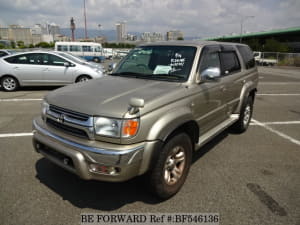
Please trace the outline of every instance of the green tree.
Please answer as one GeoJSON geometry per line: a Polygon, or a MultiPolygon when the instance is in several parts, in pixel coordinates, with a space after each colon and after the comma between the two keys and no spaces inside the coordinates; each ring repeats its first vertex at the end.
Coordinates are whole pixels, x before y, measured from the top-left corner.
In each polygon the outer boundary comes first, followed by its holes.
{"type": "Polygon", "coordinates": [[[10,41],[12,42],[10,43],[12,48],[15,48],[16,46],[15,42],[14,41],[10,41]]]}
{"type": "Polygon", "coordinates": [[[184,40],[184,38],[182,37],[178,37],[177,40],[184,40]]]}
{"type": "Polygon", "coordinates": [[[1,42],[0,45],[0,49],[4,49],[5,47],[1,42]]]}
{"type": "Polygon", "coordinates": [[[267,39],[265,42],[264,46],[263,47],[263,51],[268,52],[287,52],[289,51],[289,47],[284,43],[278,41],[274,39],[267,39]]]}
{"type": "Polygon", "coordinates": [[[35,45],[37,47],[46,48],[50,48],[50,44],[46,42],[41,42],[35,45]]]}
{"type": "Polygon", "coordinates": [[[25,47],[24,42],[25,41],[17,41],[17,46],[20,48],[24,48],[25,47]]]}

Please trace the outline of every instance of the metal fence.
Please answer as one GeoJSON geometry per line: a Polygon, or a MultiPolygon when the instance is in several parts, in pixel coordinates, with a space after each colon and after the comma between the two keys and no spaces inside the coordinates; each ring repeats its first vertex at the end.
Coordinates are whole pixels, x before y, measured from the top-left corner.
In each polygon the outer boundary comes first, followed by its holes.
{"type": "Polygon", "coordinates": [[[275,61],[274,65],[281,66],[295,66],[300,67],[300,53],[289,53],[271,52],[262,52],[261,58],[264,60],[275,60],[274,63],[275,61]]]}

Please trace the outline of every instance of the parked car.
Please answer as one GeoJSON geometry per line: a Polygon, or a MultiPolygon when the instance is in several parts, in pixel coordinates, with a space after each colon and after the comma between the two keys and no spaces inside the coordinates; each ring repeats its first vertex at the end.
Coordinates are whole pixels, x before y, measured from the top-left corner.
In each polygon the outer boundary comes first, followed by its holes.
{"type": "Polygon", "coordinates": [[[94,68],[98,68],[100,70],[104,73],[105,73],[105,69],[103,65],[100,63],[95,62],[93,61],[89,61],[85,59],[78,56],[72,54],[68,52],[59,52],[59,54],[67,58],[71,58],[69,59],[79,62],[77,63],[81,63],[85,65],[88,65],[94,68]]]}
{"type": "Polygon", "coordinates": [[[64,85],[79,82],[86,81],[93,78],[98,78],[103,76],[103,72],[99,68],[93,67],[82,62],[74,60],[70,57],[67,57],[65,53],[58,52],[36,51],[31,52],[26,52],[0,58],[0,82],[4,91],[15,91],[21,86],[38,86],[45,85],[43,86],[64,85]]]}
{"type": "Polygon", "coordinates": [[[147,44],[139,46],[122,59],[109,76],[91,82],[81,83],[75,86],[71,85],[51,92],[44,98],[41,116],[33,120],[33,144],[36,151],[63,168],[87,180],[91,179],[114,182],[124,181],[145,174],[149,183],[148,187],[158,196],[164,199],[168,198],[177,193],[185,182],[192,160],[193,155],[206,143],[218,134],[229,127],[237,133],[245,132],[250,124],[258,81],[258,74],[252,52],[247,45],[242,44],[211,42],[194,42],[178,41],[147,44]]]}
{"type": "Polygon", "coordinates": [[[5,50],[1,49],[3,50],[0,49],[0,57],[3,57],[9,55],[16,53],[15,52],[11,50],[5,50]]]}
{"type": "Polygon", "coordinates": [[[267,58],[264,53],[265,52],[253,52],[255,61],[257,64],[258,65],[274,66],[274,65],[278,64],[278,60],[274,58],[267,58]]]}

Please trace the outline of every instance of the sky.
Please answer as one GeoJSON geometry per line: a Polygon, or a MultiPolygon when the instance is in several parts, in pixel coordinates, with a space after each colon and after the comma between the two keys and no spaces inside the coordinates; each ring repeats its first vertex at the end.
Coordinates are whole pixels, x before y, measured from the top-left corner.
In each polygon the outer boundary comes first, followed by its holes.
{"type": "MultiPolygon", "coordinates": [[[[161,32],[164,34],[170,30],[182,30],[185,36],[194,37],[212,37],[233,34],[239,34],[242,20],[244,32],[252,32],[300,26],[300,0],[189,0],[86,0],[87,24],[87,29],[99,29],[99,24],[101,24],[101,29],[108,30],[114,30],[116,21],[127,21],[127,32],[161,32]]],[[[14,23],[26,27],[31,27],[37,23],[43,24],[47,22],[56,24],[63,28],[69,27],[71,16],[75,21],[76,27],[84,28],[83,4],[84,0],[0,0],[0,26],[4,27],[14,23]]]]}

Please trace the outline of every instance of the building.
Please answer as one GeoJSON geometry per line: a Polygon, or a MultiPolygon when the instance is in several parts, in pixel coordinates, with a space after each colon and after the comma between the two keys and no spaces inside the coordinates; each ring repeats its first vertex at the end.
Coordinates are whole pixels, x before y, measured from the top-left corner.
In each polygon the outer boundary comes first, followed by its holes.
{"type": "Polygon", "coordinates": [[[116,24],[117,40],[117,42],[124,42],[122,41],[126,40],[127,36],[126,27],[126,23],[124,22],[119,22],[117,23],[116,24]]]}
{"type": "Polygon", "coordinates": [[[8,27],[0,28],[0,35],[1,39],[17,42],[19,41],[23,41],[25,46],[26,45],[32,44],[32,38],[31,29],[29,28],[25,28],[18,25],[11,25],[8,27]]]}
{"type": "Polygon", "coordinates": [[[182,32],[178,30],[174,30],[172,31],[168,31],[166,37],[167,35],[167,41],[174,40],[182,40],[184,39],[183,32],[182,32]]]}
{"type": "Polygon", "coordinates": [[[142,33],[141,37],[141,41],[147,42],[151,42],[162,41],[164,40],[164,37],[162,33],[156,32],[151,33],[149,32],[145,32],[143,33],[142,33]]]}

